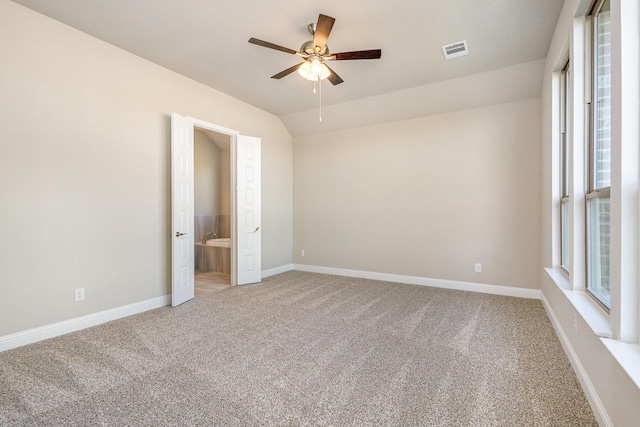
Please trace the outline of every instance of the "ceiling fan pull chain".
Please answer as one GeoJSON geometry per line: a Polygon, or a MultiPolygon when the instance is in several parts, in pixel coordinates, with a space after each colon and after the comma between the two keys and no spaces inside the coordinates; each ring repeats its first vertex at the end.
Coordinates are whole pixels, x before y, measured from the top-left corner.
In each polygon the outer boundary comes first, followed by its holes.
{"type": "Polygon", "coordinates": [[[322,88],[321,90],[322,84],[322,80],[320,80],[318,81],[319,87],[319,121],[322,122],[322,88]]]}

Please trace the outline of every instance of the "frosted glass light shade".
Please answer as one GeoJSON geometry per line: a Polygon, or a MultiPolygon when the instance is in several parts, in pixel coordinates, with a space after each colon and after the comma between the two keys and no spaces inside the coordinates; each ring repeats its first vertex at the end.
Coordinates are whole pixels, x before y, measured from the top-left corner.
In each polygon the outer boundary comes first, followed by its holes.
{"type": "Polygon", "coordinates": [[[298,73],[304,78],[310,81],[316,81],[326,79],[331,73],[327,66],[323,63],[317,59],[310,62],[308,61],[302,64],[298,69],[298,73]]]}
{"type": "Polygon", "coordinates": [[[318,76],[319,76],[322,71],[322,63],[317,59],[313,59],[310,64],[310,70],[313,75],[318,76]]]}
{"type": "Polygon", "coordinates": [[[309,80],[309,77],[312,76],[310,69],[310,63],[308,62],[304,62],[298,69],[298,73],[304,78],[309,80]]]}

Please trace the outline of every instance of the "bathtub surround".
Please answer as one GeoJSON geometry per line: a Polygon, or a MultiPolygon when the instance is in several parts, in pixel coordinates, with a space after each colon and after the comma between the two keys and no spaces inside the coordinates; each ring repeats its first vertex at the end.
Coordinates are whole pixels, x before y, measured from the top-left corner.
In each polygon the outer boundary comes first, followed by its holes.
{"type": "Polygon", "coordinates": [[[210,232],[215,232],[216,229],[213,215],[196,215],[194,218],[194,242],[201,242],[206,234],[210,232]]]}
{"type": "MultiPolygon", "coordinates": [[[[202,244],[203,239],[207,233],[214,233],[219,238],[231,238],[231,229],[230,227],[231,219],[229,215],[217,215],[214,217],[210,215],[200,215],[194,217],[195,231],[195,248],[194,252],[195,262],[195,270],[198,272],[215,272],[231,274],[231,246],[224,247],[222,246],[217,247],[202,244]]],[[[212,234],[208,239],[213,239],[212,234]]]]}
{"type": "Polygon", "coordinates": [[[0,401],[0,424],[8,426],[94,424],[123,425],[445,425],[450,426],[517,425],[597,426],[597,424],[540,301],[298,272],[291,272],[265,279],[264,284],[230,288],[178,307],[160,309],[20,349],[0,353],[0,363],[8,372],[0,401]]]}
{"type": "MultiPolygon", "coordinates": [[[[196,215],[194,218],[194,236],[195,242],[201,242],[207,233],[214,233],[217,238],[231,238],[231,219],[230,215],[196,215]]],[[[208,238],[214,238],[212,236],[208,238]]]]}
{"type": "Polygon", "coordinates": [[[231,248],[232,246],[232,239],[230,238],[213,238],[211,239],[203,240],[204,243],[200,242],[198,244],[205,246],[224,248],[231,248]]]}
{"type": "Polygon", "coordinates": [[[196,273],[209,272],[214,272],[231,274],[231,247],[217,247],[209,245],[204,245],[200,242],[196,242],[195,247],[195,269],[196,273]]]}
{"type": "Polygon", "coordinates": [[[218,238],[231,238],[231,216],[227,214],[225,215],[216,215],[214,225],[214,229],[218,238]]]}

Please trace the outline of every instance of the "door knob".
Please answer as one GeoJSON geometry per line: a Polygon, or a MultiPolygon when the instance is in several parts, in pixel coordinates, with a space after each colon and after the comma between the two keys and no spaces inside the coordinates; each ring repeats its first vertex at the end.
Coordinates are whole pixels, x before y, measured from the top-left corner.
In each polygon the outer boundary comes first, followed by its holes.
{"type": "Polygon", "coordinates": [[[256,229],[254,231],[254,233],[260,230],[260,226],[256,227],[256,229]]]}
{"type": "Polygon", "coordinates": [[[187,233],[184,233],[176,232],[176,237],[179,237],[184,235],[187,233]]]}

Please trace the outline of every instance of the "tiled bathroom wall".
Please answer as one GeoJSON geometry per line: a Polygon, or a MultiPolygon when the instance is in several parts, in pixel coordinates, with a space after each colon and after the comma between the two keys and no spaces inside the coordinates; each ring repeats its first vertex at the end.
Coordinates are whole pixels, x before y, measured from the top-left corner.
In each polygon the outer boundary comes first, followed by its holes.
{"type": "Polygon", "coordinates": [[[195,216],[194,225],[194,239],[196,243],[201,242],[207,232],[215,231],[215,224],[214,217],[210,215],[204,215],[202,216],[195,216]]]}
{"type": "Polygon", "coordinates": [[[194,238],[196,242],[202,241],[206,233],[211,232],[215,232],[218,238],[231,238],[231,219],[229,215],[216,215],[215,217],[211,215],[204,215],[202,216],[195,216],[194,223],[194,238]]]}

